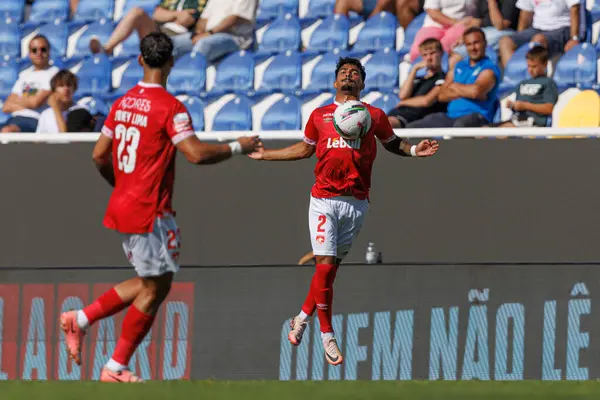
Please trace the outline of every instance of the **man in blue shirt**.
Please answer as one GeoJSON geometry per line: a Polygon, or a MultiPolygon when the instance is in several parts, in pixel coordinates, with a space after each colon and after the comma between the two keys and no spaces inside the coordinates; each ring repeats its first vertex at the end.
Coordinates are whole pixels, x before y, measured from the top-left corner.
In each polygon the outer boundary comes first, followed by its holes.
{"type": "Polygon", "coordinates": [[[463,37],[470,59],[458,62],[453,70],[448,73],[446,81],[442,86],[438,98],[439,102],[448,102],[447,113],[433,113],[422,119],[408,124],[406,128],[475,127],[479,127],[490,124],[493,120],[497,108],[499,104],[497,97],[497,91],[500,80],[500,70],[485,54],[487,44],[485,35],[480,28],[473,27],[466,30],[463,37]]]}

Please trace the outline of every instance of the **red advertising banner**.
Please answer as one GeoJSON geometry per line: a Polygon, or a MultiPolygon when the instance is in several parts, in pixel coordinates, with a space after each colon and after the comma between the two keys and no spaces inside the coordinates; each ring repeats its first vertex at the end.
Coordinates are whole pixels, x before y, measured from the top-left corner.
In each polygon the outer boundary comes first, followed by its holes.
{"type": "MultiPolygon", "coordinates": [[[[113,283],[90,284],[86,283],[70,283],[66,284],[6,284],[0,285],[0,380],[14,379],[35,380],[66,380],[99,379],[101,369],[112,355],[121,331],[121,325],[127,309],[113,316],[97,322],[89,330],[82,347],[82,366],[77,366],[68,355],[59,321],[61,312],[80,309],[112,287],[113,283]]],[[[194,295],[194,283],[175,283],[170,294],[162,305],[153,327],[132,358],[129,368],[145,380],[162,379],[189,379],[191,375],[191,348],[194,295]]]]}
{"type": "Polygon", "coordinates": [[[18,326],[19,322],[18,318],[19,304],[19,284],[4,285],[0,285],[0,380],[17,379],[17,344],[18,326]]]}

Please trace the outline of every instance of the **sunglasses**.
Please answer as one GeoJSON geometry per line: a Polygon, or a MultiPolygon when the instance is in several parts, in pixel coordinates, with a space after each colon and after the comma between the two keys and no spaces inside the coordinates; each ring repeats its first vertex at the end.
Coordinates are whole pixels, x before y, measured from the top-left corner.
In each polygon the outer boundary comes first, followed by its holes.
{"type": "Polygon", "coordinates": [[[38,47],[34,47],[30,49],[30,52],[34,54],[37,54],[38,50],[43,54],[47,53],[48,52],[48,48],[47,47],[43,47],[37,48],[38,47]]]}

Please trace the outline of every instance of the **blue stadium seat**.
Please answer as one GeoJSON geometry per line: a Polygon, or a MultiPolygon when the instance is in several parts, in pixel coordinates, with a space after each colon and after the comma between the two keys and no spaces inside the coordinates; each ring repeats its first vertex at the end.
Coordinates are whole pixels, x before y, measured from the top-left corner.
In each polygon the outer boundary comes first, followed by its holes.
{"type": "Polygon", "coordinates": [[[323,92],[333,91],[333,84],[335,81],[335,69],[339,58],[348,56],[346,52],[341,52],[338,51],[334,52],[325,53],[315,66],[311,73],[310,81],[303,92],[308,95],[319,94],[323,92]]]}
{"type": "Polygon", "coordinates": [[[51,47],[51,56],[55,57],[57,56],[64,57],[66,54],[68,42],[69,33],[69,29],[68,25],[63,22],[57,21],[41,25],[38,33],[43,35],[47,37],[50,43],[51,47]]]}
{"type": "Polygon", "coordinates": [[[262,130],[297,130],[301,129],[302,125],[301,102],[296,97],[290,96],[285,96],[285,97],[274,103],[265,113],[262,118],[261,127],[262,130]]]}
{"type": "Polygon", "coordinates": [[[142,80],[143,76],[143,69],[138,63],[137,59],[131,59],[131,60],[125,69],[121,78],[121,81],[118,87],[116,87],[114,91],[104,96],[104,99],[108,101],[114,101],[118,98],[122,96],[129,90],[142,80]]]}
{"type": "Polygon", "coordinates": [[[330,16],[323,20],[321,24],[314,30],[310,38],[308,48],[306,52],[308,54],[315,54],[321,52],[333,51],[335,49],[340,49],[344,50],[348,48],[350,24],[349,20],[344,15],[336,14],[330,16]]]}
{"type": "Polygon", "coordinates": [[[24,25],[27,27],[36,26],[42,23],[50,22],[54,22],[55,20],[64,21],[68,20],[70,11],[69,6],[69,0],[43,0],[41,1],[35,1],[32,6],[28,22],[24,25]]]}
{"type": "Polygon", "coordinates": [[[4,105],[4,101],[1,97],[0,99],[0,127],[6,123],[10,117],[10,115],[3,112],[2,109],[4,105]]]}
{"type": "Polygon", "coordinates": [[[255,61],[252,53],[242,50],[229,55],[220,62],[217,67],[215,83],[214,87],[209,94],[211,96],[218,96],[223,94],[232,92],[241,93],[246,93],[254,90],[254,75],[255,61]]]}
{"type": "Polygon", "coordinates": [[[137,7],[142,9],[150,16],[152,16],[155,8],[160,4],[160,0],[126,0],[125,6],[124,6],[121,18],[125,16],[128,12],[137,7]]]}
{"type": "Polygon", "coordinates": [[[122,47],[120,52],[117,58],[129,58],[135,56],[136,58],[140,51],[140,42],[139,37],[137,33],[133,33],[122,43],[122,47]]]}
{"type": "Polygon", "coordinates": [[[14,59],[9,59],[0,61],[0,98],[5,98],[9,96],[16,81],[17,81],[19,73],[19,67],[17,61],[14,59]]]}
{"type": "Polygon", "coordinates": [[[380,97],[370,104],[373,106],[382,109],[386,114],[396,107],[396,106],[400,100],[397,94],[393,93],[386,93],[380,97]]]}
{"type": "Polygon", "coordinates": [[[523,80],[529,77],[527,70],[526,53],[536,44],[532,43],[526,43],[517,49],[509,61],[504,71],[504,76],[502,81],[499,86],[499,98],[514,91],[518,84],[523,80]]]}
{"type": "Polygon", "coordinates": [[[385,92],[396,91],[398,90],[398,81],[399,77],[398,64],[398,57],[395,51],[388,49],[384,49],[373,53],[372,57],[367,62],[365,66],[366,76],[365,86],[368,91],[377,90],[385,92]]]}
{"type": "Polygon", "coordinates": [[[167,88],[171,93],[178,94],[187,93],[197,95],[205,91],[206,81],[206,70],[207,62],[203,54],[192,52],[186,54],[178,59],[175,64],[168,79],[167,88]]]}
{"type": "Polygon", "coordinates": [[[404,40],[403,44],[401,48],[398,52],[400,56],[404,56],[406,54],[410,52],[410,49],[415,38],[417,32],[423,25],[426,15],[425,11],[413,19],[410,23],[407,28],[404,32],[404,40]]]}
{"type": "Polygon", "coordinates": [[[102,97],[106,95],[111,91],[112,85],[112,79],[111,74],[112,72],[111,63],[107,56],[103,54],[101,54],[88,58],[84,60],[77,74],[79,81],[79,85],[77,93],[78,97],[91,96],[98,97],[102,97]]]}
{"type": "Polygon", "coordinates": [[[256,54],[257,57],[268,56],[273,54],[280,53],[290,50],[298,50],[300,47],[301,39],[300,32],[301,30],[299,20],[293,14],[286,14],[286,15],[278,17],[268,26],[265,32],[256,54]]]}
{"type": "Polygon", "coordinates": [[[285,16],[287,14],[298,15],[298,10],[299,0],[262,0],[259,4],[256,19],[258,24],[260,25],[267,21],[273,20],[273,19],[285,16]]]}
{"type": "Polygon", "coordinates": [[[9,20],[13,23],[18,23],[22,22],[24,14],[25,2],[24,0],[2,0],[0,3],[0,20],[5,21],[9,20]]]}
{"type": "Polygon", "coordinates": [[[313,22],[318,19],[328,18],[334,14],[335,0],[310,0],[307,13],[303,18],[303,22],[309,23],[313,22]]]}
{"type": "Polygon", "coordinates": [[[101,43],[106,43],[113,31],[115,25],[110,20],[102,19],[100,21],[90,24],[77,41],[75,47],[75,54],[74,58],[82,58],[86,55],[91,54],[89,47],[89,43],[92,36],[97,36],[101,43]]]}
{"type": "Polygon", "coordinates": [[[0,23],[0,55],[5,56],[12,58],[16,58],[20,57],[21,53],[21,31],[17,23],[6,24],[4,23],[0,23]]]}
{"type": "Polygon", "coordinates": [[[554,73],[554,79],[560,92],[570,87],[577,87],[583,89],[591,89],[597,82],[597,56],[594,47],[589,43],[583,43],[574,47],[560,58],[556,65],[554,73]]]}
{"type": "Polygon", "coordinates": [[[243,131],[252,130],[252,102],[247,96],[238,95],[223,106],[216,114],[213,122],[212,131],[223,131],[238,130],[243,131]]]}
{"type": "Polygon", "coordinates": [[[292,93],[301,90],[302,60],[302,54],[297,52],[289,51],[285,53],[277,55],[268,66],[265,71],[261,86],[257,94],[262,94],[276,92],[292,93]]]}
{"type": "Polygon", "coordinates": [[[102,115],[107,116],[110,110],[110,108],[107,103],[100,99],[96,98],[89,98],[84,100],[80,100],[78,103],[86,107],[91,115],[102,115]]]}
{"type": "Polygon", "coordinates": [[[204,131],[204,105],[203,101],[199,98],[195,96],[189,96],[184,100],[181,101],[187,109],[192,119],[194,131],[204,131]]]}
{"type": "Polygon", "coordinates": [[[92,22],[102,19],[112,19],[114,11],[114,0],[80,0],[75,14],[73,19],[76,21],[92,22]]]}
{"type": "Polygon", "coordinates": [[[363,54],[387,48],[391,48],[395,49],[396,39],[397,20],[396,16],[391,13],[386,12],[382,12],[377,15],[373,16],[367,20],[365,24],[359,33],[358,37],[352,48],[352,52],[356,54],[363,54]]]}

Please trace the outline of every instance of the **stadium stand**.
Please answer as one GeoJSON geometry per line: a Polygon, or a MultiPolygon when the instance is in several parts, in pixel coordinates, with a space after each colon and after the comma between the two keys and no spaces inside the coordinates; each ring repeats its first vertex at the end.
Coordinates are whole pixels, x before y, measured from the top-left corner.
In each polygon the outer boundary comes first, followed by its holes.
{"type": "Polygon", "coordinates": [[[193,126],[196,131],[204,131],[204,103],[200,98],[196,96],[180,95],[178,98],[186,107],[192,118],[193,126]]]}
{"type": "MultiPolygon", "coordinates": [[[[423,24],[425,13],[418,15],[406,29],[399,27],[395,15],[384,12],[365,20],[352,12],[349,17],[333,14],[335,0],[260,0],[257,16],[255,47],[231,54],[213,64],[192,53],[184,54],[177,60],[168,84],[168,89],[181,96],[201,120],[194,124],[201,129],[294,129],[301,128],[314,108],[332,100],[333,69],[339,57],[353,55],[361,58],[367,71],[365,98],[387,110],[398,102],[397,93],[412,64],[405,57],[417,31],[423,24]],[[276,121],[283,115],[289,116],[290,121],[276,121]],[[269,108],[259,112],[263,104],[270,104],[269,108]],[[264,113],[252,117],[252,112],[264,113]],[[237,123],[234,116],[242,117],[237,123]]],[[[134,7],[140,7],[151,15],[159,0],[81,0],[70,21],[68,0],[35,0],[30,7],[20,0],[0,1],[0,53],[3,58],[0,64],[0,101],[8,96],[19,72],[31,66],[28,56],[28,42],[36,33],[47,36],[51,44],[52,65],[71,69],[81,78],[78,99],[89,98],[99,104],[108,105],[134,85],[141,78],[141,69],[135,60],[139,50],[139,39],[135,33],[115,49],[114,56],[99,55],[93,58],[89,50],[90,37],[96,36],[104,43],[111,34],[116,23],[134,7]]],[[[567,53],[551,60],[548,73],[553,76],[562,93],[571,90],[600,90],[598,75],[598,56],[600,52],[600,3],[594,0],[583,1],[581,34],[586,40],[567,53]]],[[[515,85],[528,75],[525,54],[531,45],[527,44],[517,50],[505,69],[500,87],[500,101],[514,91],[515,85]]],[[[489,47],[486,54],[497,64],[499,56],[489,47]]],[[[443,57],[443,69],[448,70],[448,54],[443,57]]],[[[98,114],[105,113],[104,107],[98,107],[98,114]]]]}

